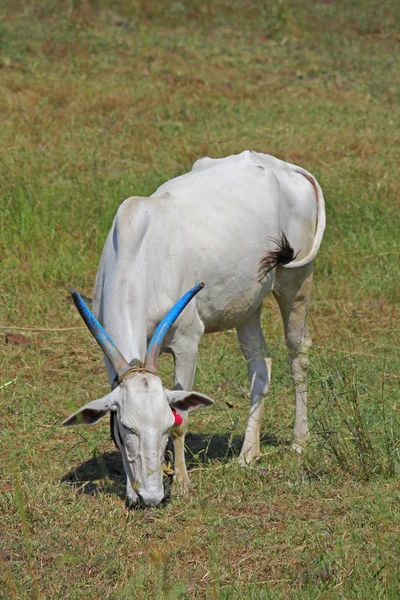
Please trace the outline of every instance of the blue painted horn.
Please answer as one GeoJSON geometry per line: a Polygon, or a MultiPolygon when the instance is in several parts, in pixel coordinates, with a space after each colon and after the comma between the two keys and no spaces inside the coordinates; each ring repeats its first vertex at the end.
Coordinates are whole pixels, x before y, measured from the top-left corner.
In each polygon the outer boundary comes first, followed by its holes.
{"type": "Polygon", "coordinates": [[[70,291],[70,292],[76,307],[86,325],[96,341],[112,364],[118,375],[120,375],[131,366],[129,364],[121,353],[117,348],[105,330],[86,305],[79,293],[73,288],[70,291]]]}
{"type": "Polygon", "coordinates": [[[149,343],[146,354],[145,365],[151,369],[157,371],[158,367],[158,357],[160,353],[164,337],[186,306],[200,290],[204,287],[204,283],[199,283],[188,291],[169,311],[159,324],[156,329],[149,343]]]}

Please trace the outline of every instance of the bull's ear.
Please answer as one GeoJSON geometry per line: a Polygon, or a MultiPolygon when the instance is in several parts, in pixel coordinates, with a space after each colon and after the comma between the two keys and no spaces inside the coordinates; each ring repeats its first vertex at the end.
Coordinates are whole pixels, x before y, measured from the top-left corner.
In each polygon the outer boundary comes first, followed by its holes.
{"type": "Polygon", "coordinates": [[[176,391],[169,391],[168,389],[167,394],[169,403],[171,408],[182,411],[186,411],[190,412],[199,408],[211,406],[215,401],[206,396],[200,393],[192,391],[191,392],[174,390],[176,391]]]}
{"type": "Polygon", "coordinates": [[[93,424],[99,421],[109,411],[115,411],[120,401],[121,388],[117,387],[113,391],[102,398],[90,402],[84,406],[79,410],[63,421],[62,426],[66,426],[82,424],[93,424]]]}

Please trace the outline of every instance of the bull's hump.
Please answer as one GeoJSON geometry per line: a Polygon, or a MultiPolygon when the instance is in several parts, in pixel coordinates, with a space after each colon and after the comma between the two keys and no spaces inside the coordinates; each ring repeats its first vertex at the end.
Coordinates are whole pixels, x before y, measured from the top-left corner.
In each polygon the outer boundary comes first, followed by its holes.
{"type": "Polygon", "coordinates": [[[130,197],[123,202],[118,209],[116,216],[116,233],[118,238],[122,240],[127,236],[130,241],[132,237],[132,232],[134,228],[136,241],[140,243],[140,242],[145,236],[150,224],[150,218],[151,206],[148,198],[136,197],[130,197]]]}

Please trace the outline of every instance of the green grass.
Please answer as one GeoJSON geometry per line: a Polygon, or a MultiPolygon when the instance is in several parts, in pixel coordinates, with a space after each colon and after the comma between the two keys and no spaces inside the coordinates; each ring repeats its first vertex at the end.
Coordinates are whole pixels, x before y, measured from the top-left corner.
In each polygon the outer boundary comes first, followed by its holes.
{"type": "MultiPolygon", "coordinates": [[[[73,0],[69,2],[0,2],[0,320],[1,330],[0,547],[11,559],[1,560],[0,598],[56,598],[169,599],[398,598],[400,586],[399,387],[399,302],[400,210],[398,193],[400,124],[398,69],[400,7],[394,0],[339,3],[284,0],[267,3],[240,1],[193,2],[73,0]],[[273,356],[273,380],[265,406],[263,456],[255,466],[242,471],[232,460],[244,431],[248,408],[247,369],[232,331],[203,338],[195,388],[217,399],[215,407],[192,416],[188,441],[192,488],[188,498],[175,492],[165,509],[125,512],[121,461],[108,437],[108,425],[63,431],[58,424],[77,406],[108,391],[100,352],[66,298],[71,285],[90,296],[103,243],[119,203],[130,195],[148,195],[162,182],[184,171],[201,155],[222,156],[248,148],[269,153],[309,169],[320,181],[327,203],[328,227],[318,259],[309,321],[314,343],[310,369],[311,445],[301,461],[288,449],[295,406],[278,312],[271,299],[265,302],[262,325],[273,356]],[[3,343],[5,331],[22,332],[33,340],[25,349],[3,343]]],[[[172,366],[167,357],[162,362],[164,376],[171,382],[172,366]]]]}

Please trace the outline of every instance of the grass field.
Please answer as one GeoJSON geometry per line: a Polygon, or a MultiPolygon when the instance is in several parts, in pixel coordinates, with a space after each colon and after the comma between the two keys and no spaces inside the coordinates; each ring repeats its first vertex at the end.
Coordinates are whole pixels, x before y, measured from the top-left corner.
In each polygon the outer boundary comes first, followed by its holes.
{"type": "MultiPolygon", "coordinates": [[[[400,228],[399,175],[400,154],[399,2],[361,0],[349,2],[290,0],[259,2],[249,0],[137,1],[65,0],[0,1],[0,250],[1,254],[0,489],[0,598],[180,599],[400,598],[400,403],[399,286],[400,228]],[[309,404],[312,442],[301,460],[289,450],[294,404],[280,319],[272,299],[264,302],[264,331],[273,356],[273,379],[266,405],[262,459],[254,466],[242,470],[234,462],[248,415],[247,369],[232,331],[203,338],[195,388],[217,399],[215,407],[192,416],[188,441],[192,489],[187,498],[175,492],[165,508],[129,512],[124,509],[122,463],[109,438],[107,420],[94,428],[62,430],[59,423],[76,407],[104,394],[109,388],[100,352],[66,297],[71,286],[90,296],[103,243],[118,205],[129,195],[149,195],[162,182],[187,170],[198,156],[225,156],[250,148],[306,167],[318,178],[326,198],[328,227],[317,261],[309,322],[314,343],[311,355],[309,404]],[[5,345],[6,331],[29,336],[31,346],[5,345]]],[[[168,358],[161,363],[165,377],[171,382],[172,367],[168,358]]]]}

